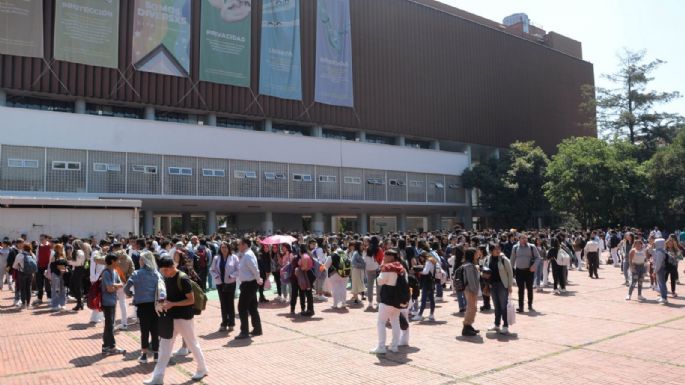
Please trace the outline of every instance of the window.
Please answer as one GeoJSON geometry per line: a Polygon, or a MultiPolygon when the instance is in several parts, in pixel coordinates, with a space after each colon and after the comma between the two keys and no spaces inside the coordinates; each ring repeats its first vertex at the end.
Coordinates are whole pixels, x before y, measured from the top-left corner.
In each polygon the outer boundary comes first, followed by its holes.
{"type": "Polygon", "coordinates": [[[337,176],[331,175],[319,175],[318,180],[322,183],[336,183],[337,181],[337,176]]]}
{"type": "Polygon", "coordinates": [[[13,168],[38,168],[39,164],[39,160],[29,159],[8,159],[8,167],[13,168]]]}
{"type": "Polygon", "coordinates": [[[81,164],[80,162],[58,161],[53,161],[52,164],[52,169],[55,170],[78,171],[82,170],[81,169],[81,164]]]}
{"type": "Polygon", "coordinates": [[[405,146],[408,147],[420,149],[429,149],[430,147],[430,142],[426,141],[418,140],[405,139],[405,146]]]}
{"type": "Polygon", "coordinates": [[[434,184],[435,188],[440,189],[444,189],[444,184],[440,182],[435,182],[434,184]]]}
{"type": "Polygon", "coordinates": [[[310,136],[310,128],[306,127],[288,125],[276,124],[272,124],[272,131],[276,133],[280,133],[284,134],[300,136],[310,136]]]}
{"type": "Polygon", "coordinates": [[[6,106],[11,107],[32,109],[74,113],[74,103],[55,100],[45,99],[25,96],[7,95],[6,106]]]}
{"type": "Polygon", "coordinates": [[[322,131],[322,135],[324,138],[333,139],[343,140],[354,141],[356,137],[354,132],[344,131],[339,131],[327,129],[323,129],[322,131]]]}
{"type": "Polygon", "coordinates": [[[132,169],[131,167],[132,172],[144,173],[145,174],[157,174],[157,166],[145,165],[132,165],[132,169]]]}
{"type": "Polygon", "coordinates": [[[452,184],[450,184],[449,183],[448,188],[453,189],[459,189],[460,187],[460,185],[456,183],[452,184]]]}
{"type": "Polygon", "coordinates": [[[124,107],[118,106],[114,106],[98,104],[87,103],[86,108],[86,114],[113,117],[129,118],[134,119],[142,119],[144,115],[143,110],[139,108],[124,107]]]}
{"type": "Polygon", "coordinates": [[[255,179],[257,178],[256,173],[255,171],[251,171],[235,170],[234,173],[234,178],[239,179],[255,179]]]}
{"type": "Polygon", "coordinates": [[[192,168],[182,167],[169,167],[168,170],[169,175],[189,176],[193,176],[192,168]]]}
{"type": "Polygon", "coordinates": [[[264,178],[267,180],[286,180],[286,176],[284,173],[272,172],[264,172],[264,178]]]}
{"type": "Polygon", "coordinates": [[[390,179],[388,182],[390,186],[394,186],[398,187],[401,186],[405,186],[405,181],[401,180],[394,179],[390,179]]]}
{"type": "Polygon", "coordinates": [[[204,169],[203,168],[202,173],[204,177],[225,177],[225,170],[223,169],[204,169]]]}
{"type": "Polygon", "coordinates": [[[415,180],[410,180],[409,182],[409,186],[412,187],[419,188],[423,187],[423,181],[415,180]]]}
{"type": "Polygon", "coordinates": [[[390,145],[394,144],[394,138],[389,137],[385,136],[369,134],[366,134],[366,142],[370,143],[383,144],[390,145]]]}
{"type": "Polygon", "coordinates": [[[234,128],[250,130],[255,130],[257,125],[256,122],[248,120],[241,120],[218,117],[217,120],[217,127],[234,128]]]}
{"type": "Polygon", "coordinates": [[[368,180],[367,178],[367,183],[371,185],[384,185],[385,183],[383,179],[381,178],[369,178],[368,180]]]}
{"type": "Polygon", "coordinates": [[[347,176],[345,177],[344,178],[344,183],[347,184],[361,184],[361,177],[353,177],[347,176]]]}
{"type": "Polygon", "coordinates": [[[198,116],[196,115],[184,113],[165,111],[161,111],[157,110],[159,111],[155,111],[155,120],[159,121],[170,122],[182,123],[197,124],[198,122],[198,116]]]}
{"type": "Polygon", "coordinates": [[[309,174],[293,174],[293,181],[304,182],[311,182],[312,180],[312,176],[309,174]]]}
{"type": "Polygon", "coordinates": [[[121,168],[120,164],[97,163],[96,163],[93,163],[93,171],[96,172],[120,172],[121,168]]]}

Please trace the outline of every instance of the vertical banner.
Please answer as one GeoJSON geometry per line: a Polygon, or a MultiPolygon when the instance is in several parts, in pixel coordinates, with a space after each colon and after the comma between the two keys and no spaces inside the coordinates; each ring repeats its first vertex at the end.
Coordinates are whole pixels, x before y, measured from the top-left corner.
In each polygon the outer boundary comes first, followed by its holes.
{"type": "Polygon", "coordinates": [[[352,47],[351,42],[350,11],[349,0],[318,0],[317,7],[316,63],[315,80],[315,101],[321,103],[340,106],[353,107],[352,47]]]}
{"type": "Polygon", "coordinates": [[[202,0],[201,7],[200,62],[200,80],[205,81],[244,87],[250,87],[251,43],[251,1],[202,0]]]}
{"type": "Polygon", "coordinates": [[[263,16],[261,32],[260,89],[260,94],[287,99],[302,100],[301,75],[300,30],[300,11],[299,0],[263,0],[263,16]]]}
{"type": "Polygon", "coordinates": [[[56,0],[55,8],[54,59],[89,65],[113,68],[118,68],[118,39],[119,11],[120,7],[119,0],[56,0]]]}
{"type": "Polygon", "coordinates": [[[135,68],[140,71],[157,73],[175,76],[188,76],[190,67],[190,40],[191,0],[135,0],[133,27],[132,60],[135,68]]]}
{"type": "Polygon", "coordinates": [[[0,0],[0,54],[42,58],[44,56],[43,47],[43,0],[0,0]]]}

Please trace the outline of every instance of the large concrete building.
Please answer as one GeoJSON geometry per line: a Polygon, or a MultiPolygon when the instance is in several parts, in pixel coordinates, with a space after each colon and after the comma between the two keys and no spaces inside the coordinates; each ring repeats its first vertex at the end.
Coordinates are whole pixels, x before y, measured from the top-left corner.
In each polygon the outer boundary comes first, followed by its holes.
{"type": "MultiPolygon", "coordinates": [[[[302,102],[259,95],[260,1],[253,1],[251,88],[243,88],[198,81],[199,23],[192,24],[190,77],[176,77],[136,71],[131,64],[132,1],[121,1],[118,69],[109,69],[53,60],[54,1],[44,0],[44,59],[0,55],[0,196],[130,199],[141,200],[141,232],[190,230],[212,232],[224,222],[229,230],[334,230],[381,231],[473,225],[472,194],[463,188],[460,177],[464,170],[517,140],[534,140],[549,152],[565,137],[596,134],[578,124],[586,119],[579,112],[582,84],[593,84],[593,65],[583,60],[580,43],[553,32],[530,34],[531,28],[497,23],[431,0],[351,0],[351,26],[355,108],[338,107],[314,103],[315,1],[301,1],[302,102]]],[[[193,20],[199,17],[200,1],[192,1],[193,20]]]]}

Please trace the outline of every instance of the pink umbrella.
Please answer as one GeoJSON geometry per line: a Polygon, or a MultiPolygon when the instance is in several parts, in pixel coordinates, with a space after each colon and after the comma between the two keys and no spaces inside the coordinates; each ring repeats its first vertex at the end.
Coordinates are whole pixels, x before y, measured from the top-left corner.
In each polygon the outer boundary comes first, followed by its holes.
{"type": "Polygon", "coordinates": [[[259,243],[268,245],[281,244],[290,244],[294,243],[297,239],[291,236],[287,235],[275,235],[268,237],[267,237],[259,243]]]}

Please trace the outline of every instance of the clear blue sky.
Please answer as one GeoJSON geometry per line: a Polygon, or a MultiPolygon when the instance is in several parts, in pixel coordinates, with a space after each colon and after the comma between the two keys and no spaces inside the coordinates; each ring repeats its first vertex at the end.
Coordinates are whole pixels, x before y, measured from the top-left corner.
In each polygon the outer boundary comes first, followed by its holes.
{"type": "MultiPolygon", "coordinates": [[[[538,0],[439,0],[443,2],[464,10],[500,22],[507,15],[520,12],[527,13],[533,24],[540,26],[547,31],[553,31],[580,41],[583,46],[583,57],[594,64],[596,86],[607,86],[607,81],[601,78],[602,74],[614,72],[618,65],[617,55],[624,47],[633,50],[646,49],[649,60],[656,58],[667,61],[654,75],[653,89],[660,91],[678,91],[685,96],[685,1],[681,0],[586,0],[564,1],[538,0]]],[[[685,116],[685,97],[659,108],[667,112],[679,113],[685,116]]]]}

